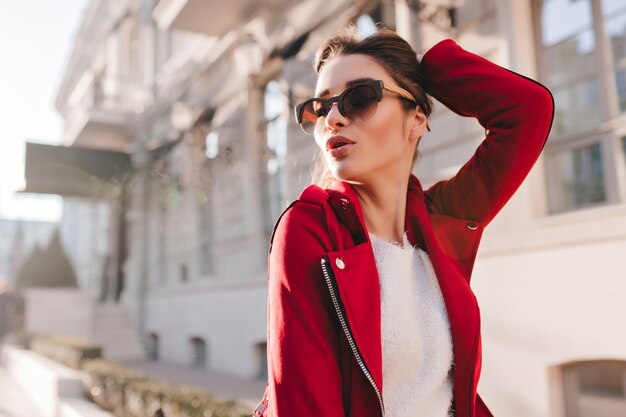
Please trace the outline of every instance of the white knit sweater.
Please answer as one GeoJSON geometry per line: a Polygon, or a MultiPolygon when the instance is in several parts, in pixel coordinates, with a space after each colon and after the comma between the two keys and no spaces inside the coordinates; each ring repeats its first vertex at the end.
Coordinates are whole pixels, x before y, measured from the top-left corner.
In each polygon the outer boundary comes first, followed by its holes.
{"type": "Polygon", "coordinates": [[[370,234],[379,277],[381,292],[381,319],[383,378],[383,398],[387,417],[443,417],[452,416],[449,412],[453,390],[453,376],[451,370],[453,360],[452,341],[449,322],[441,291],[428,254],[419,248],[411,246],[405,234],[403,238],[403,245],[390,243],[370,234]]]}

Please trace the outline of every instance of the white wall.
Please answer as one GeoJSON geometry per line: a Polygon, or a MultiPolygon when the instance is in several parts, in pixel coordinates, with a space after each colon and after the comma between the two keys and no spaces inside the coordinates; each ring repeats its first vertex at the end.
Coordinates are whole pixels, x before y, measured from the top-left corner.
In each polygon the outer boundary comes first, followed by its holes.
{"type": "Polygon", "coordinates": [[[473,285],[481,307],[483,339],[483,372],[479,389],[495,414],[513,417],[550,416],[549,368],[569,361],[587,359],[626,359],[626,333],[624,329],[626,282],[626,239],[619,241],[610,241],[559,247],[477,259],[473,285]]]}
{"type": "Polygon", "coordinates": [[[207,369],[223,372],[251,379],[258,377],[261,360],[255,349],[255,345],[266,341],[267,328],[266,324],[267,280],[265,275],[238,284],[230,282],[221,283],[213,281],[195,282],[185,286],[153,289],[148,304],[148,317],[147,332],[159,334],[159,360],[186,365],[191,365],[191,348],[189,340],[193,337],[201,337],[207,345],[207,369]]]}
{"type": "Polygon", "coordinates": [[[61,336],[70,336],[85,339],[91,339],[93,331],[94,300],[89,292],[77,289],[55,288],[38,288],[24,290],[25,313],[24,330],[31,333],[61,336]]]}

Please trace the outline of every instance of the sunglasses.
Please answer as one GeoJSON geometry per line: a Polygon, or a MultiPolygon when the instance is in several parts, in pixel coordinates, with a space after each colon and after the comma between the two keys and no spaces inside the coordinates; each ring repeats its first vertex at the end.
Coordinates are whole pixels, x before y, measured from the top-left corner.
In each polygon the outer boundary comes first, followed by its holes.
{"type": "Polygon", "coordinates": [[[383,90],[394,94],[417,105],[413,97],[407,92],[396,91],[385,86],[382,80],[367,80],[369,81],[360,82],[347,88],[339,95],[327,99],[321,98],[311,98],[297,105],[295,109],[296,117],[298,123],[306,134],[311,135],[317,130],[320,130],[323,126],[323,119],[329,112],[334,102],[336,102],[341,115],[353,121],[364,121],[369,119],[375,114],[378,104],[382,99],[383,90]]]}

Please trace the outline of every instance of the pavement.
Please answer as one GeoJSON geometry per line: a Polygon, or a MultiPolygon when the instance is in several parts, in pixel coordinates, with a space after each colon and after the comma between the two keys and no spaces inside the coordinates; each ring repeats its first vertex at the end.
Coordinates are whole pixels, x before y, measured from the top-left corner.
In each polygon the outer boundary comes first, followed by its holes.
{"type": "Polygon", "coordinates": [[[122,366],[139,371],[155,378],[172,382],[189,385],[204,389],[209,392],[218,396],[230,399],[235,399],[245,405],[249,405],[253,410],[261,400],[266,384],[266,380],[251,380],[213,371],[209,371],[186,366],[158,361],[129,361],[120,363],[122,366]]]}
{"type": "Polygon", "coordinates": [[[4,366],[0,364],[0,417],[36,417],[39,415],[24,393],[13,379],[4,366]]]}

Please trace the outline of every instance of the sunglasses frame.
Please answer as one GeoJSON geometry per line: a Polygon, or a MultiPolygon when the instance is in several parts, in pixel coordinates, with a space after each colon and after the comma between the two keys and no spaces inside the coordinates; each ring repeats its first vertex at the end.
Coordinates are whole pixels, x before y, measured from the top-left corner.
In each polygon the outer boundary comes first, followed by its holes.
{"type": "Polygon", "coordinates": [[[298,104],[295,108],[295,115],[298,123],[306,134],[310,135],[314,134],[314,131],[310,133],[306,131],[302,125],[303,110],[306,105],[312,102],[317,102],[321,103],[325,111],[325,115],[319,117],[325,117],[332,108],[333,103],[337,103],[340,114],[345,117],[351,120],[353,120],[346,115],[343,101],[347,93],[356,88],[366,86],[372,87],[376,94],[376,101],[379,102],[382,100],[382,96],[383,90],[393,93],[403,99],[410,101],[416,105],[418,105],[412,95],[405,90],[398,91],[385,86],[383,80],[367,80],[347,87],[341,94],[326,99],[324,98],[316,97],[308,99],[298,104]]]}

